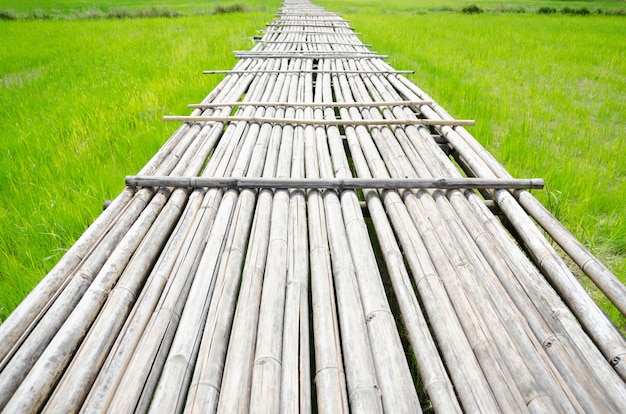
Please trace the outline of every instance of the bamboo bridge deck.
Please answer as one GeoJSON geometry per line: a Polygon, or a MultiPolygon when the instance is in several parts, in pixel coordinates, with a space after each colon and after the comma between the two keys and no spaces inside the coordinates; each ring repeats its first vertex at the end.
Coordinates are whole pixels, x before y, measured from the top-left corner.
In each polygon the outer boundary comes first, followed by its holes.
{"type": "Polygon", "coordinates": [[[551,216],[526,189],[541,185],[541,180],[514,180],[463,126],[472,122],[453,119],[427,95],[359,40],[347,21],[304,0],[288,0],[252,50],[237,52],[239,62],[188,117],[167,118],[184,123],[118,196],[0,328],[0,406],[4,412],[249,412],[281,413],[402,412],[626,412],[626,342],[578,282],[544,235],[547,231],[624,314],[625,287],[551,216]]]}

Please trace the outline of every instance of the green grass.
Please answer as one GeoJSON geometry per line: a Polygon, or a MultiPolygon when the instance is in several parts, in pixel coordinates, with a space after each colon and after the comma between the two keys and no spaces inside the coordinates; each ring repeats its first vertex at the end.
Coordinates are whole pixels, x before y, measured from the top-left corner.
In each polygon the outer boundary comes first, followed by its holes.
{"type": "Polygon", "coordinates": [[[347,15],[356,14],[374,16],[379,16],[385,14],[422,14],[436,12],[459,12],[468,7],[474,5],[486,13],[520,13],[524,12],[536,13],[542,8],[548,8],[555,9],[559,12],[565,8],[576,10],[587,8],[591,13],[599,9],[606,11],[625,11],[626,7],[623,1],[582,1],[560,0],[513,0],[509,1],[493,0],[394,0],[381,1],[377,0],[324,0],[317,3],[335,12],[347,15]]]}
{"type": "Polygon", "coordinates": [[[189,114],[186,104],[201,101],[215,86],[220,78],[200,74],[205,69],[230,69],[236,62],[232,50],[249,48],[252,44],[249,38],[267,21],[271,20],[271,13],[237,13],[217,16],[123,20],[71,21],[32,21],[0,22],[0,119],[1,140],[0,151],[0,321],[6,317],[101,211],[104,200],[114,198],[124,186],[124,176],[137,173],[178,126],[160,121],[164,114],[189,114]]]}
{"type": "Polygon", "coordinates": [[[276,1],[266,2],[259,0],[188,0],[184,1],[174,0],[62,0],[58,1],[42,0],[22,0],[18,2],[14,0],[0,0],[0,20],[23,19],[83,19],[106,18],[151,17],[172,17],[194,15],[219,14],[228,13],[234,11],[268,11],[275,12],[280,3],[276,1]]]}

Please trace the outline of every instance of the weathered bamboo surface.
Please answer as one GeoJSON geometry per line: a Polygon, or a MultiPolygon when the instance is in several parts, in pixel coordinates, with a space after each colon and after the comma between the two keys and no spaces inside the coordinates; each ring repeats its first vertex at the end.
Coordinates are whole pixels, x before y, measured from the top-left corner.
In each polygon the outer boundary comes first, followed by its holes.
{"type": "Polygon", "coordinates": [[[581,286],[538,225],[540,224],[624,313],[626,288],[523,188],[544,184],[541,180],[514,180],[477,140],[430,97],[363,44],[345,20],[304,0],[287,0],[252,51],[236,53],[240,60],[225,76],[148,163],[5,322],[0,327],[0,408],[3,413],[200,412],[334,413],[355,412],[417,413],[422,412],[626,412],[626,340],[581,286]],[[502,214],[496,216],[486,204],[495,203],[502,214]]]}

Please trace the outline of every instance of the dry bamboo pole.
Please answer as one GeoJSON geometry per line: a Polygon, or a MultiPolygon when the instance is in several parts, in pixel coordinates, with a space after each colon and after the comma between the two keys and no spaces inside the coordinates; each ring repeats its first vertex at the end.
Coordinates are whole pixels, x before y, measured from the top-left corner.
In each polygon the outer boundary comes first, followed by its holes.
{"type": "MultiPolygon", "coordinates": [[[[572,372],[571,367],[566,367],[566,371],[569,371],[564,374],[568,374],[570,379],[569,383],[572,384],[572,383],[571,379],[574,378],[576,383],[580,381],[580,379],[585,377],[585,374],[581,375],[580,376],[580,372],[577,376],[575,373],[577,371],[575,366],[574,369],[574,374],[572,374],[572,372]]],[[[582,387],[573,385],[571,388],[577,393],[581,393],[581,388],[587,389],[590,388],[594,388],[594,384],[589,384],[585,387],[582,387]]],[[[563,363],[562,365],[563,360],[558,360],[556,361],[559,366],[559,370],[563,371],[563,363]]],[[[549,345],[546,346],[550,352],[554,351],[554,349],[559,347],[553,347],[549,345]]],[[[519,295],[513,295],[511,296],[517,299],[521,296],[519,295]]],[[[541,296],[541,292],[538,292],[536,296],[539,297],[541,296]]],[[[552,344],[552,341],[548,341],[547,338],[545,343],[549,343],[552,344]]],[[[513,251],[516,249],[514,248],[511,249],[506,251],[513,251]]],[[[551,315],[555,311],[551,310],[553,311],[549,311],[551,315]]],[[[534,289],[535,284],[531,285],[534,289]]],[[[536,325],[534,328],[536,332],[536,325]]],[[[585,399],[584,395],[583,397],[583,401],[585,399]]],[[[567,359],[564,360],[567,362],[567,359]]]]}
{"type": "MultiPolygon", "coordinates": [[[[252,412],[279,412],[281,404],[281,378],[283,366],[282,354],[287,278],[289,231],[289,209],[290,199],[288,190],[275,190],[272,205],[270,236],[268,246],[268,257],[272,258],[266,265],[259,311],[259,316],[250,399],[250,408],[252,412]]],[[[290,177],[294,131],[292,125],[283,126],[279,153],[276,168],[276,177],[290,177]]],[[[292,101],[297,100],[298,76],[288,75],[286,79],[288,92],[287,100],[292,101]]],[[[293,117],[294,108],[287,108],[285,113],[293,117]]],[[[300,62],[292,60],[292,65],[299,66],[300,62]]]]}
{"type": "Polygon", "coordinates": [[[64,322],[106,261],[110,254],[132,225],[139,216],[151,197],[153,192],[149,190],[142,190],[133,199],[114,229],[109,232],[94,254],[90,255],[79,268],[72,272],[78,277],[70,277],[62,292],[57,296],[45,314],[16,351],[6,363],[0,375],[0,405],[5,405],[14,394],[23,379],[44,350],[49,342],[64,322]]]}
{"type": "MultiPolygon", "coordinates": [[[[394,287],[394,293],[398,300],[404,324],[407,328],[412,346],[420,368],[424,383],[424,387],[436,412],[460,413],[461,409],[454,392],[454,388],[448,376],[433,339],[429,333],[427,323],[423,315],[416,297],[413,293],[413,288],[398,245],[381,201],[376,191],[370,190],[364,190],[364,195],[367,201],[367,206],[375,226],[377,238],[380,244],[388,271],[394,287]]],[[[365,175],[370,175],[364,157],[359,152],[351,152],[353,161],[357,167],[357,171],[365,175]]]]}
{"type": "MultiPolygon", "coordinates": [[[[247,122],[287,124],[287,125],[342,126],[355,125],[346,120],[327,120],[280,118],[252,117],[239,116],[164,116],[162,121],[169,122],[247,122]]],[[[358,124],[371,126],[400,125],[444,125],[451,126],[474,125],[474,121],[470,120],[440,120],[418,119],[410,120],[365,120],[353,121],[358,124]]]]}
{"type": "MultiPolygon", "coordinates": [[[[280,71],[270,70],[205,70],[201,73],[206,74],[227,74],[260,73],[299,73],[303,70],[297,71],[288,71],[284,70],[280,71]]],[[[415,72],[410,70],[378,70],[370,73],[398,74],[410,74],[415,72]]],[[[323,71],[313,69],[309,73],[319,74],[324,73],[323,71]]],[[[347,71],[343,73],[350,74],[361,74],[354,71],[347,71]]]]}
{"type": "MultiPolygon", "coordinates": [[[[622,314],[626,315],[626,286],[622,283],[592,254],[530,193],[522,191],[515,194],[520,204],[550,235],[619,310],[622,314]]],[[[511,177],[508,172],[473,136],[461,128],[456,131],[459,135],[494,173],[497,177],[511,177]]],[[[439,106],[436,111],[444,118],[448,116],[439,106]]]]}
{"type": "MultiPolygon", "coordinates": [[[[408,321],[404,323],[409,330],[414,348],[421,352],[416,353],[419,361],[422,374],[426,383],[426,387],[436,411],[448,412],[461,411],[452,392],[452,387],[435,348],[434,343],[428,332],[422,315],[414,295],[407,294],[412,291],[402,261],[397,261],[401,255],[387,217],[382,209],[382,205],[376,191],[366,190],[364,192],[370,212],[377,230],[377,234],[394,284],[394,288],[400,304],[403,318],[408,321]],[[427,355],[423,355],[423,344],[431,346],[426,349],[427,355]]],[[[371,177],[365,159],[353,140],[348,140],[352,150],[351,154],[360,175],[371,177]]]]}
{"type": "MultiPolygon", "coordinates": [[[[436,412],[462,412],[454,391],[430,333],[416,297],[412,293],[413,289],[398,245],[388,218],[377,192],[367,189],[364,192],[368,208],[376,228],[376,232],[394,288],[394,292],[398,300],[405,325],[409,333],[411,343],[418,361],[425,385],[433,406],[436,412]]],[[[350,139],[351,155],[359,176],[371,177],[366,161],[362,153],[354,145],[354,141],[350,139]]]]}
{"type": "MultiPolygon", "coordinates": [[[[155,221],[169,197],[170,191],[158,193],[120,243],[91,285],[82,296],[81,300],[56,334],[13,396],[5,408],[10,411],[27,412],[39,410],[47,398],[55,383],[74,354],[75,350],[83,339],[92,323],[98,317],[103,317],[101,310],[110,290],[120,279],[123,268],[143,270],[151,268],[169,233],[180,213],[179,209],[172,210],[173,216],[166,214],[167,228],[159,229],[159,221],[155,221]],[[129,262],[131,252],[139,253],[129,262]]],[[[59,410],[58,406],[53,408],[59,410]]]]}
{"type": "Polygon", "coordinates": [[[305,53],[279,53],[272,51],[250,51],[248,52],[240,51],[235,53],[235,57],[239,59],[257,59],[280,58],[307,59],[370,59],[374,58],[381,59],[387,59],[388,55],[378,55],[368,52],[360,52],[348,54],[345,52],[339,52],[329,51],[322,53],[314,52],[316,51],[305,53]]]}
{"type": "MultiPolygon", "coordinates": [[[[175,265],[178,273],[172,276],[173,282],[167,282],[171,285],[170,290],[166,289],[169,299],[162,299],[163,305],[152,317],[152,322],[144,329],[146,317],[151,316],[149,312],[138,312],[141,314],[133,328],[128,330],[131,336],[125,336],[116,346],[116,352],[109,359],[97,381],[86,404],[88,411],[99,410],[108,405],[114,397],[115,391],[119,387],[124,375],[136,377],[127,381],[131,384],[138,382],[144,383],[147,373],[143,367],[150,363],[159,351],[154,346],[160,346],[161,340],[154,341],[154,338],[172,338],[166,331],[176,327],[176,323],[172,324],[171,320],[175,316],[176,308],[182,304],[189,288],[187,281],[188,270],[196,267],[196,251],[205,244],[203,233],[192,233],[193,240],[189,241],[194,248],[175,265]],[[135,349],[151,346],[153,350],[133,355],[135,349]],[[127,369],[132,363],[136,367],[133,371],[127,369]],[[181,277],[175,277],[181,273],[181,277]]],[[[206,196],[201,209],[203,213],[197,219],[196,227],[201,229],[210,227],[221,196],[220,192],[214,191],[206,196]]],[[[214,171],[217,160],[221,157],[217,156],[209,163],[214,171]]],[[[156,295],[152,295],[153,301],[156,295]]]]}
{"type": "MultiPolygon", "coordinates": [[[[285,316],[284,321],[282,358],[281,413],[310,413],[312,409],[311,399],[309,317],[309,270],[305,195],[303,188],[290,191],[288,235],[288,267],[285,297],[285,316]]],[[[304,127],[295,127],[290,176],[296,179],[304,176],[304,127]]],[[[299,102],[312,98],[312,74],[300,74],[298,84],[296,99],[299,102]]],[[[303,118],[304,109],[296,109],[295,118],[303,118]]],[[[312,68],[312,61],[303,62],[308,68],[312,68]]]]}
{"type": "MultiPolygon", "coordinates": [[[[313,317],[313,328],[315,348],[315,364],[316,368],[315,381],[317,392],[317,406],[320,413],[348,413],[348,397],[346,389],[346,380],[341,355],[341,344],[337,316],[337,307],[333,287],[330,252],[322,197],[319,190],[309,190],[307,197],[307,205],[309,233],[311,286],[313,317]]],[[[305,145],[306,177],[319,177],[319,168],[315,144],[315,131],[310,126],[305,129],[305,145]]]]}
{"type": "MultiPolygon", "coordinates": [[[[297,108],[302,107],[343,107],[354,106],[356,103],[342,103],[336,102],[328,103],[300,102],[296,103],[278,102],[243,102],[221,103],[211,102],[213,103],[199,104],[191,104],[187,106],[190,108],[203,108],[223,106],[235,107],[236,106],[261,106],[265,107],[280,106],[289,106],[297,108]]],[[[359,103],[357,104],[363,107],[380,106],[409,106],[429,104],[432,102],[430,101],[395,101],[393,102],[381,102],[359,103]]],[[[293,73],[306,73],[311,74],[316,72],[310,71],[292,72],[293,73]]],[[[352,73],[359,73],[361,72],[355,71],[352,73]]],[[[311,118],[302,118],[305,119],[313,119],[311,118]]]]}
{"type": "Polygon", "coordinates": [[[172,381],[166,382],[167,366],[165,366],[162,378],[151,402],[151,412],[158,412],[164,408],[168,408],[177,401],[177,412],[186,403],[194,409],[203,412],[208,409],[213,413],[216,408],[224,358],[226,352],[228,335],[230,331],[235,299],[235,290],[238,286],[239,276],[247,239],[251,224],[255,196],[252,191],[244,191],[238,198],[236,208],[231,219],[233,221],[222,257],[216,279],[213,297],[210,302],[209,308],[199,352],[198,359],[195,363],[194,374],[188,392],[184,383],[180,387],[172,389],[171,385],[172,381]],[[206,408],[202,409],[202,403],[206,403],[206,408]]]}
{"type": "MultiPolygon", "coordinates": [[[[470,320],[466,317],[461,320],[467,335],[473,342],[481,363],[486,366],[485,372],[496,397],[502,409],[521,409],[517,395],[511,379],[506,371],[502,369],[502,362],[496,353],[486,344],[493,343],[493,339],[484,332],[484,324],[476,314],[474,320],[470,320]]],[[[443,280],[453,299],[453,303],[459,314],[468,315],[475,313],[470,302],[460,287],[456,279],[449,277],[457,272],[462,272],[463,268],[455,268],[447,258],[440,245],[446,246],[447,240],[436,236],[442,234],[442,230],[436,226],[431,228],[430,224],[421,213],[421,208],[416,202],[411,193],[405,192],[405,202],[409,208],[409,212],[418,225],[418,229],[423,237],[443,280]]],[[[390,142],[378,140],[376,142],[380,149],[390,171],[397,176],[410,176],[414,174],[410,168],[403,167],[398,163],[400,154],[389,146],[390,142]]],[[[354,110],[352,115],[360,119],[358,111],[354,110]]],[[[343,90],[352,93],[356,92],[347,87],[343,90]]],[[[377,134],[371,136],[376,140],[377,134]]],[[[436,213],[432,211],[429,215],[436,213]]],[[[371,131],[376,132],[377,128],[371,131]]]]}
{"type": "Polygon", "coordinates": [[[531,193],[524,191],[519,191],[515,195],[521,205],[550,235],[559,245],[617,308],[624,315],[626,315],[626,286],[599,260],[584,247],[559,220],[557,220],[531,193]]]}
{"type": "MultiPolygon", "coordinates": [[[[37,322],[41,318],[71,274],[94,250],[108,232],[129,202],[133,194],[131,190],[125,189],[120,194],[113,202],[94,222],[63,256],[53,268],[0,326],[0,335],[3,339],[0,344],[0,366],[7,355],[23,341],[29,330],[33,328],[37,322]]],[[[142,168],[141,173],[146,174],[153,173],[179,143],[189,129],[189,125],[182,125],[159,150],[151,160],[142,168]]],[[[213,97],[217,92],[213,91],[208,97],[213,97]]]]}
{"type": "MultiPolygon", "coordinates": [[[[596,349],[600,349],[623,379],[626,375],[624,365],[619,363],[625,349],[624,338],[586,293],[553,249],[541,234],[512,196],[507,191],[497,191],[495,196],[497,201],[524,241],[533,258],[565,301],[597,345],[594,345],[580,334],[578,324],[563,320],[567,330],[581,349],[586,358],[590,358],[589,363],[593,366],[596,349]]],[[[443,131],[446,136],[480,176],[495,176],[468,147],[455,131],[444,127],[443,131]]],[[[428,113],[435,118],[440,116],[424,106],[424,113],[428,113]]],[[[609,381],[612,385],[606,384],[606,380],[601,380],[612,389],[615,381],[609,381]]],[[[419,97],[409,89],[409,96],[419,97]]],[[[610,378],[610,373],[605,373],[601,377],[610,378]]]]}
{"type": "MultiPolygon", "coordinates": [[[[319,191],[314,190],[307,193],[307,213],[309,233],[309,251],[311,286],[311,295],[313,319],[313,334],[315,350],[315,381],[317,393],[317,408],[319,413],[348,413],[348,393],[346,387],[346,381],[341,354],[341,341],[339,332],[336,301],[333,286],[330,254],[323,200],[319,191]]],[[[311,126],[305,126],[304,131],[304,154],[306,177],[315,178],[320,176],[318,159],[316,149],[316,130],[311,126]]],[[[304,95],[304,102],[322,101],[320,88],[313,90],[313,81],[309,78],[304,95]]],[[[313,118],[313,108],[306,106],[304,110],[304,117],[313,118]]]]}
{"type": "Polygon", "coordinates": [[[358,46],[366,48],[370,48],[372,45],[346,42],[317,41],[313,41],[309,40],[305,41],[299,40],[294,41],[280,40],[262,40],[260,39],[255,41],[259,42],[258,43],[266,45],[269,44],[279,44],[292,43],[301,44],[305,43],[312,46],[315,45],[329,45],[352,46],[358,46]]]}
{"type": "MultiPolygon", "coordinates": [[[[506,325],[500,322],[496,305],[488,306],[492,297],[501,297],[490,292],[486,294],[476,290],[473,286],[479,286],[484,278],[478,278],[472,282],[464,281],[467,291],[473,292],[475,302],[484,304],[481,308],[481,313],[492,320],[488,324],[498,342],[501,349],[506,350],[509,356],[504,360],[516,377],[515,382],[525,389],[527,395],[526,400],[535,407],[539,404],[552,404],[543,395],[550,389],[549,396],[559,401],[559,405],[564,409],[573,410],[566,398],[560,398],[561,393],[556,385],[548,382],[534,385],[536,377],[540,380],[551,373],[543,371],[541,363],[537,363],[533,365],[534,370],[529,367],[529,371],[524,371],[527,361],[532,360],[536,352],[536,346],[529,343],[528,352],[517,350],[524,357],[515,359],[516,346],[525,341],[527,335],[522,333],[513,339],[508,339],[507,330],[510,326],[511,317],[502,318],[508,320],[506,325]]],[[[451,170],[459,174],[452,167],[452,163],[443,161],[443,157],[437,158],[430,157],[428,153],[422,150],[420,155],[411,150],[412,156],[406,156],[421,177],[432,175],[426,166],[434,170],[436,174],[445,174],[451,170]],[[447,171],[442,167],[436,168],[444,165],[448,167],[447,171]],[[426,157],[422,162],[422,157],[426,157]]],[[[479,260],[477,248],[472,250],[472,240],[467,237],[461,226],[451,226],[452,233],[459,241],[455,244],[463,247],[461,252],[474,267],[485,275],[490,275],[490,269],[483,261],[479,260]]],[[[445,216],[445,222],[450,223],[459,223],[459,219],[452,211],[452,207],[440,192],[435,192],[436,203],[445,216]]],[[[431,197],[423,200],[434,205],[426,208],[430,210],[438,208],[432,203],[431,197]]],[[[376,86],[377,90],[384,93],[387,89],[381,84],[376,86]]],[[[395,138],[399,138],[405,133],[401,130],[396,130],[395,138]]],[[[465,210],[463,218],[472,217],[465,210]]],[[[401,111],[395,111],[402,117],[407,116],[401,111]]],[[[437,154],[442,154],[440,150],[436,148],[437,154]]],[[[499,308],[508,310],[508,306],[499,308]]],[[[387,94],[382,98],[390,98],[387,94]]],[[[471,223],[471,219],[465,221],[471,223]]]]}
{"type": "Polygon", "coordinates": [[[542,179],[492,179],[453,177],[413,178],[385,179],[363,178],[306,179],[292,178],[287,179],[267,178],[252,178],[230,177],[224,178],[202,177],[145,176],[126,176],[126,185],[133,187],[147,187],[224,188],[246,189],[255,188],[294,189],[298,188],[307,189],[329,189],[342,190],[366,188],[377,189],[488,189],[543,188],[544,183],[542,179]]]}
{"type": "Polygon", "coordinates": [[[2,369],[12,354],[16,352],[20,345],[52,304],[60,290],[67,283],[67,279],[75,269],[93,250],[116,221],[133,197],[133,190],[125,189],[119,194],[108,208],[104,211],[63,256],[50,272],[38,283],[28,295],[0,326],[0,335],[3,339],[0,343],[0,370],[2,369]]]}
{"type": "Polygon", "coordinates": [[[135,197],[122,219],[117,224],[116,228],[107,235],[96,254],[90,256],[85,264],[73,272],[77,277],[70,277],[65,285],[45,314],[21,344],[19,348],[4,364],[3,370],[0,374],[0,405],[5,406],[14,395],[19,386],[57,331],[68,316],[82,294],[88,287],[100,268],[104,263],[108,254],[113,251],[115,246],[138,216],[148,200],[149,193],[144,191],[143,198],[135,197]]]}
{"type": "MultiPolygon", "coordinates": [[[[0,346],[0,367],[4,367],[12,355],[35,327],[61,293],[63,287],[69,283],[69,277],[78,270],[78,266],[85,266],[85,262],[92,259],[92,253],[97,255],[103,251],[95,248],[107,242],[110,249],[115,243],[112,237],[121,237],[123,230],[128,228],[128,222],[124,224],[123,215],[132,203],[133,192],[128,189],[123,191],[109,207],[63,257],[60,261],[24,301],[0,327],[0,331],[5,339],[0,346]],[[110,234],[119,234],[114,236],[110,234]]],[[[164,146],[142,170],[146,174],[156,171],[181,140],[188,127],[181,127],[164,146]]],[[[60,321],[60,313],[54,316],[60,321]]],[[[13,382],[17,381],[17,377],[13,376],[13,382]]],[[[162,173],[167,171],[161,167],[162,173]]],[[[42,339],[41,343],[48,342],[42,339]]],[[[25,368],[20,370],[25,373],[25,368]]]]}

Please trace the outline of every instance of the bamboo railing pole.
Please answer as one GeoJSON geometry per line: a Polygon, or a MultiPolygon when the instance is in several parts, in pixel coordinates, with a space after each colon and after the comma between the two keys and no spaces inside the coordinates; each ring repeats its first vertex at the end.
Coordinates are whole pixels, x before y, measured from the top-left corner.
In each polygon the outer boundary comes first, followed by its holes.
{"type": "MultiPolygon", "coordinates": [[[[376,106],[374,107],[391,106],[411,106],[429,104],[434,103],[431,101],[404,101],[380,102],[360,103],[356,104],[352,102],[346,103],[335,102],[327,103],[299,102],[295,103],[279,102],[275,101],[261,102],[214,102],[203,104],[188,104],[188,108],[204,109],[209,108],[213,108],[223,106],[233,107],[238,106],[251,106],[274,107],[280,106],[285,107],[290,106],[295,108],[318,107],[350,107],[354,106],[365,107],[376,106]]],[[[305,71],[300,73],[306,74],[310,74],[314,72],[305,71]]],[[[302,119],[313,119],[310,117],[302,117],[302,119]]],[[[361,73],[357,71],[352,72],[355,74],[361,73]]]]}
{"type": "Polygon", "coordinates": [[[285,124],[304,125],[344,126],[357,124],[382,126],[387,125],[414,125],[469,126],[476,124],[471,120],[442,120],[420,119],[399,121],[395,120],[374,121],[370,120],[349,121],[339,120],[325,120],[305,119],[283,118],[256,117],[252,116],[198,116],[192,115],[190,116],[163,116],[163,121],[168,122],[249,122],[285,124]]]}
{"type": "MultiPolygon", "coordinates": [[[[369,337],[376,369],[378,382],[383,398],[383,404],[386,411],[395,412],[421,412],[419,402],[397,330],[394,319],[388,304],[381,278],[357,196],[354,191],[345,191],[340,194],[343,215],[351,253],[353,257],[364,312],[367,322],[369,337]]],[[[328,143],[336,177],[342,178],[351,176],[350,168],[337,127],[328,129],[328,143]]],[[[334,112],[330,108],[325,111],[326,119],[335,119],[334,112]]],[[[332,91],[328,90],[325,97],[326,101],[332,99],[332,91]]],[[[339,89],[335,88],[334,95],[339,98],[339,89]]]]}
{"type": "Polygon", "coordinates": [[[541,188],[544,180],[538,179],[490,179],[457,177],[401,178],[334,178],[324,179],[290,178],[286,179],[251,177],[229,177],[225,178],[203,177],[149,176],[126,176],[126,182],[128,186],[149,187],[176,187],[197,188],[201,187],[245,189],[264,188],[279,189],[333,189],[341,191],[351,189],[369,188],[374,189],[500,189],[525,188],[541,188]]]}

